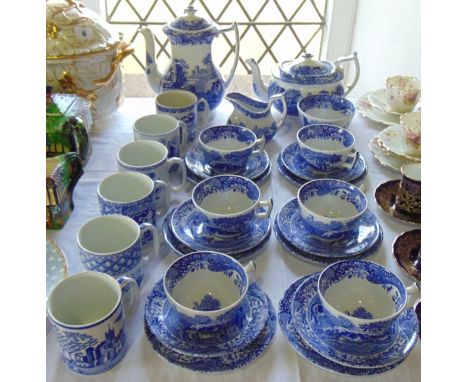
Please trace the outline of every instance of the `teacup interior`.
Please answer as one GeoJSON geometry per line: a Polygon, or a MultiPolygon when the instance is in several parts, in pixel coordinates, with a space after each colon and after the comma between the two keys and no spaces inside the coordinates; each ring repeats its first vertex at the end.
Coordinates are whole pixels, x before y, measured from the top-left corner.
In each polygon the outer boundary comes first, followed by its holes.
{"type": "Polygon", "coordinates": [[[350,113],[346,113],[346,110],[342,111],[332,109],[331,105],[326,105],[329,107],[324,108],[322,107],[318,108],[314,108],[307,110],[306,114],[313,118],[315,117],[320,119],[327,120],[333,120],[340,119],[349,114],[350,113]]]}
{"type": "Polygon", "coordinates": [[[402,167],[401,171],[403,175],[415,181],[421,181],[421,164],[419,163],[410,163],[403,166],[402,167]]]}
{"type": "Polygon", "coordinates": [[[132,142],[122,147],[118,153],[118,159],[125,165],[135,167],[140,167],[153,165],[159,163],[167,157],[167,148],[162,144],[158,142],[141,140],[132,142]]]}
{"type": "Polygon", "coordinates": [[[142,174],[130,172],[122,172],[109,176],[101,181],[98,188],[98,193],[104,198],[115,203],[126,203],[140,200],[149,195],[153,191],[154,185],[152,180],[142,174]]]}
{"type": "Polygon", "coordinates": [[[127,217],[114,215],[107,215],[93,219],[82,226],[78,233],[78,239],[79,243],[85,250],[100,254],[105,254],[123,251],[135,243],[139,236],[139,227],[133,220],[127,217]]]}
{"type": "Polygon", "coordinates": [[[249,142],[244,142],[240,141],[236,138],[222,138],[220,139],[211,141],[205,144],[208,146],[208,147],[221,150],[236,150],[243,149],[247,148],[250,144],[249,142]]]}
{"type": "Polygon", "coordinates": [[[110,280],[108,276],[94,272],[90,273],[83,273],[67,278],[54,288],[49,297],[48,302],[48,308],[50,313],[55,320],[65,325],[86,325],[97,321],[107,316],[115,308],[119,301],[120,295],[120,288],[117,283],[110,280]]]}
{"type": "Polygon", "coordinates": [[[314,138],[307,139],[307,140],[303,143],[312,149],[314,149],[322,151],[339,151],[345,149],[346,147],[342,142],[338,140],[328,139],[314,138]]]}
{"type": "Polygon", "coordinates": [[[187,91],[179,90],[172,90],[170,91],[164,92],[160,94],[156,97],[156,102],[161,105],[165,107],[172,108],[185,108],[195,104],[197,100],[196,96],[194,94],[187,91]]]}
{"type": "Polygon", "coordinates": [[[337,196],[333,195],[321,195],[323,196],[316,195],[304,201],[303,203],[306,208],[315,213],[322,216],[334,218],[347,218],[352,217],[359,213],[358,209],[351,203],[337,196]]]}
{"type": "Polygon", "coordinates": [[[254,134],[247,130],[239,128],[235,126],[214,126],[203,131],[200,136],[200,141],[205,145],[216,150],[227,151],[243,150],[254,144],[256,139],[254,134]]]}
{"type": "Polygon", "coordinates": [[[255,202],[243,193],[230,190],[231,191],[220,191],[206,196],[199,204],[201,208],[209,212],[219,214],[233,214],[244,211],[248,209],[253,206],[255,202]]]}
{"type": "Polygon", "coordinates": [[[151,115],[145,116],[141,118],[135,122],[135,129],[139,132],[150,135],[153,134],[157,135],[160,134],[166,134],[171,132],[176,129],[178,125],[178,121],[174,118],[169,115],[161,114],[156,115],[151,115]]]}

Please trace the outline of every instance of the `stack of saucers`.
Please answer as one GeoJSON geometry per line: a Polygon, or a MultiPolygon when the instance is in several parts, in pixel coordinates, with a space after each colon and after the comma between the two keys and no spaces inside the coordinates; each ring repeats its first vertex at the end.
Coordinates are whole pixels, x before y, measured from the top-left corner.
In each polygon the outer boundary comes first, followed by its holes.
{"type": "Polygon", "coordinates": [[[303,260],[323,265],[327,265],[340,260],[365,257],[375,253],[379,248],[383,239],[383,231],[376,217],[367,207],[367,199],[360,189],[349,183],[332,179],[322,179],[309,182],[302,186],[298,192],[298,197],[291,200],[285,204],[276,216],[274,224],[274,229],[278,239],[287,251],[303,260]]]}
{"type": "Polygon", "coordinates": [[[372,262],[357,260],[349,260],[332,264],[322,272],[302,277],[293,283],[286,291],[279,304],[278,317],[281,329],[291,345],[301,356],[318,366],[327,370],[346,375],[375,375],[392,369],[400,364],[407,358],[417,341],[419,328],[417,315],[411,306],[420,289],[414,285],[406,289],[401,280],[387,269],[372,262]]]}
{"type": "Polygon", "coordinates": [[[226,174],[237,174],[253,181],[257,184],[262,184],[267,180],[271,172],[271,167],[268,155],[264,150],[265,138],[257,139],[256,135],[248,129],[240,126],[232,125],[221,125],[207,128],[200,133],[197,144],[193,145],[187,152],[185,157],[185,161],[187,168],[187,176],[189,180],[196,184],[203,180],[215,175],[226,174]]]}
{"type": "Polygon", "coordinates": [[[168,269],[164,277],[155,285],[146,302],[144,316],[145,333],[150,343],[156,352],[171,363],[195,371],[208,373],[230,371],[246,366],[255,360],[266,351],[274,336],[276,328],[276,314],[270,299],[255,282],[249,282],[249,278],[256,268],[252,262],[245,267],[231,257],[215,252],[196,252],[176,260],[168,269]]]}
{"type": "Polygon", "coordinates": [[[292,143],[284,148],[278,156],[277,161],[277,167],[281,174],[288,180],[296,185],[301,185],[311,180],[326,178],[343,180],[349,182],[355,182],[361,179],[367,173],[367,166],[363,157],[354,149],[355,139],[352,134],[339,126],[323,124],[306,125],[297,132],[297,141],[292,143]]]}
{"type": "Polygon", "coordinates": [[[260,190],[254,182],[246,178],[235,175],[220,175],[201,181],[193,190],[192,198],[181,204],[167,215],[163,224],[163,231],[167,242],[175,252],[181,255],[196,251],[218,251],[232,256],[239,260],[244,261],[260,253],[267,243],[271,235],[271,223],[269,218],[272,207],[272,200],[260,200],[260,190]]]}

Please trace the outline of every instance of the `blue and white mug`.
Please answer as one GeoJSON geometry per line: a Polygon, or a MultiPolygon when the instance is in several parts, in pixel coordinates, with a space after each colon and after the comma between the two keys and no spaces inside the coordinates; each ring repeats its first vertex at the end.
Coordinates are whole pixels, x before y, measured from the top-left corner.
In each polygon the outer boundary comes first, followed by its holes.
{"type": "Polygon", "coordinates": [[[244,235],[252,230],[254,219],[268,219],[270,215],[273,205],[273,201],[271,198],[267,200],[260,200],[261,195],[259,187],[252,181],[244,177],[233,175],[222,175],[209,178],[199,183],[194,189],[192,193],[192,200],[194,205],[200,215],[200,220],[204,225],[203,229],[210,235],[221,238],[233,238],[244,235]]]}
{"type": "Polygon", "coordinates": [[[238,335],[247,323],[245,300],[249,285],[249,275],[255,271],[255,264],[251,261],[244,267],[235,259],[227,255],[215,252],[201,251],[188,254],[176,260],[169,266],[163,279],[164,290],[171,307],[165,321],[170,329],[183,340],[207,344],[219,344],[230,340],[238,335]]]}
{"type": "Polygon", "coordinates": [[[144,278],[144,265],[151,257],[159,255],[159,240],[157,231],[153,224],[146,223],[139,224],[129,217],[116,214],[111,214],[93,218],[81,226],[76,237],[80,257],[82,265],[85,270],[101,272],[117,278],[124,276],[130,277],[136,281],[140,288],[144,278]],[[153,236],[153,251],[148,256],[144,257],[142,250],[142,240],[144,233],[149,230],[153,236]]]}
{"type": "Polygon", "coordinates": [[[244,127],[233,125],[220,125],[206,128],[199,134],[199,144],[203,154],[204,162],[210,166],[217,174],[235,174],[241,172],[245,167],[249,158],[253,153],[257,153],[263,151],[265,143],[265,137],[258,138],[254,132],[244,127]]]}
{"type": "Polygon", "coordinates": [[[344,128],[348,128],[356,112],[355,107],[352,102],[345,98],[345,97],[333,94],[317,94],[315,95],[309,95],[300,99],[297,104],[297,109],[303,126],[314,124],[326,124],[335,125],[344,128]]]}
{"type": "Polygon", "coordinates": [[[303,185],[298,191],[297,197],[302,219],[311,234],[322,240],[329,241],[333,241],[343,239],[354,227],[357,222],[367,209],[367,201],[366,197],[361,190],[348,182],[332,179],[317,179],[309,182],[303,185]]]}
{"type": "Polygon", "coordinates": [[[152,140],[162,143],[168,150],[168,158],[185,156],[188,140],[188,132],[187,125],[183,122],[178,120],[171,115],[159,114],[157,115],[149,115],[142,117],[135,121],[133,128],[134,136],[135,140],[152,140]]]}
{"type": "Polygon", "coordinates": [[[188,133],[188,142],[192,142],[195,141],[198,127],[203,125],[207,122],[209,113],[209,103],[203,98],[197,99],[196,95],[189,91],[180,89],[175,89],[162,92],[155,99],[157,114],[168,114],[183,122],[187,125],[188,133]],[[203,110],[200,112],[199,104],[203,104],[203,110]]]}
{"type": "Polygon", "coordinates": [[[93,375],[102,373],[115,367],[124,357],[128,347],[125,321],[127,313],[134,311],[139,301],[139,291],[135,280],[127,277],[122,277],[117,280],[105,274],[97,272],[82,272],[66,278],[56,285],[49,295],[47,302],[48,316],[61,351],[63,360],[68,368],[75,372],[85,375],[93,375]]]}
{"type": "Polygon", "coordinates": [[[297,132],[297,138],[300,154],[304,159],[315,171],[327,173],[346,168],[351,169],[354,165],[358,157],[358,153],[354,148],[355,140],[354,136],[349,132],[337,126],[322,124],[304,126],[297,132]]]}
{"type": "Polygon", "coordinates": [[[330,265],[321,272],[318,281],[318,294],[323,307],[328,329],[319,334],[332,347],[342,352],[359,355],[373,354],[384,351],[392,344],[396,333],[395,323],[403,311],[413,306],[420,295],[419,288],[416,283],[407,288],[396,275],[386,268],[376,263],[360,260],[345,260],[330,265]]]}

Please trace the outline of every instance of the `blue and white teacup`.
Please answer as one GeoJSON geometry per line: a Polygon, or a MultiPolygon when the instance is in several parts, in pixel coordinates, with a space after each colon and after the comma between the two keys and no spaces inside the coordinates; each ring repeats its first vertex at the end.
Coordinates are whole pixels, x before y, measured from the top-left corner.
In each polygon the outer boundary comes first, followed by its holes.
{"type": "Polygon", "coordinates": [[[309,182],[303,185],[298,191],[297,195],[301,216],[310,234],[322,240],[331,241],[339,240],[345,237],[354,227],[356,223],[367,209],[367,200],[365,195],[355,186],[347,182],[331,179],[317,179],[309,182]]]}
{"type": "Polygon", "coordinates": [[[198,126],[202,126],[207,122],[209,114],[209,103],[203,98],[197,99],[197,96],[193,93],[189,91],[180,89],[173,89],[160,93],[156,98],[156,110],[158,114],[168,114],[183,122],[187,125],[188,133],[188,142],[195,142],[198,126]],[[199,105],[204,104],[201,113],[199,105]]]}
{"type": "Polygon", "coordinates": [[[249,273],[255,272],[255,265],[251,260],[245,267],[232,257],[216,252],[203,251],[190,253],[176,260],[169,266],[163,279],[163,285],[168,300],[172,308],[169,312],[165,321],[170,329],[181,339],[195,343],[212,344],[219,344],[230,340],[238,335],[247,323],[245,298],[249,287],[249,273]]]}
{"type": "Polygon", "coordinates": [[[188,138],[188,132],[187,125],[183,122],[178,120],[171,115],[161,114],[156,115],[149,115],[142,117],[135,121],[133,128],[134,136],[135,140],[152,140],[162,143],[168,150],[168,157],[181,157],[186,153],[188,138]]]}
{"type": "Polygon", "coordinates": [[[130,277],[136,281],[140,288],[144,278],[144,271],[143,267],[146,261],[159,254],[159,242],[157,230],[152,224],[146,223],[139,224],[129,217],[115,214],[111,214],[94,218],[82,225],[77,234],[76,238],[79,249],[79,253],[82,265],[85,270],[101,272],[117,278],[124,276],[130,277]],[[153,250],[147,257],[143,257],[142,248],[142,237],[147,230],[150,230],[153,236],[153,250]]]}
{"type": "Polygon", "coordinates": [[[311,124],[329,124],[338,126],[346,129],[350,124],[356,112],[355,107],[351,101],[342,96],[330,94],[318,94],[316,95],[309,95],[302,98],[297,102],[297,107],[302,124],[304,126],[311,124]]]}
{"type": "Polygon", "coordinates": [[[304,159],[315,171],[327,173],[339,170],[344,168],[351,169],[354,165],[357,159],[358,155],[357,151],[353,148],[355,141],[354,136],[349,132],[337,126],[321,124],[309,125],[300,129],[297,134],[297,138],[300,154],[304,159]]]}
{"type": "Polygon", "coordinates": [[[235,125],[220,125],[207,128],[202,131],[199,136],[199,142],[203,155],[205,164],[208,164],[213,170],[219,174],[235,174],[241,172],[245,167],[250,156],[263,150],[265,143],[265,137],[257,138],[254,132],[246,128],[235,125]]]}
{"type": "Polygon", "coordinates": [[[320,328],[323,340],[339,351],[352,354],[363,355],[382,352],[390,346],[395,338],[396,330],[396,321],[403,311],[413,306],[420,294],[419,289],[416,283],[406,288],[403,283],[396,275],[386,268],[376,263],[360,260],[345,260],[333,264],[324,269],[321,273],[318,280],[318,293],[327,322],[326,329],[320,328]]]}
{"type": "Polygon", "coordinates": [[[207,234],[215,237],[230,239],[244,235],[252,231],[254,219],[268,219],[270,215],[273,205],[273,200],[260,200],[261,195],[259,187],[252,181],[244,177],[233,175],[221,175],[209,178],[199,183],[194,189],[192,193],[192,201],[197,211],[200,213],[204,228],[207,234]]]}
{"type": "Polygon", "coordinates": [[[135,310],[139,300],[139,291],[135,280],[127,277],[122,277],[117,280],[105,274],[96,272],[83,272],[67,277],[56,285],[49,295],[47,302],[48,317],[52,325],[53,331],[61,351],[63,360],[68,368],[75,372],[85,375],[93,375],[105,372],[116,366],[124,357],[128,347],[125,320],[128,313],[135,310]]]}

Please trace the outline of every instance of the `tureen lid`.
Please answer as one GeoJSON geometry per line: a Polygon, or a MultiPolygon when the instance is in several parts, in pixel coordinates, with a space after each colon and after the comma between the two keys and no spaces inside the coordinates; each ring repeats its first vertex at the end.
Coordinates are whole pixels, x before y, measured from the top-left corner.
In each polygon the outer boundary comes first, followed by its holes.
{"type": "Polygon", "coordinates": [[[285,61],[278,65],[277,71],[272,72],[274,76],[286,81],[295,82],[308,82],[317,79],[317,77],[334,75],[335,69],[335,65],[328,61],[313,60],[313,54],[305,53],[299,58],[292,61],[285,61]]]}
{"type": "Polygon", "coordinates": [[[47,59],[58,59],[105,51],[116,47],[120,43],[118,39],[113,37],[109,31],[105,22],[101,20],[100,16],[91,10],[72,0],[65,1],[48,1],[46,4],[46,49],[47,59]]]}
{"type": "Polygon", "coordinates": [[[195,15],[197,10],[190,4],[184,11],[186,15],[177,18],[170,23],[164,27],[165,31],[172,30],[180,33],[186,32],[193,33],[210,31],[217,32],[217,29],[213,22],[211,21],[195,15]]]}

